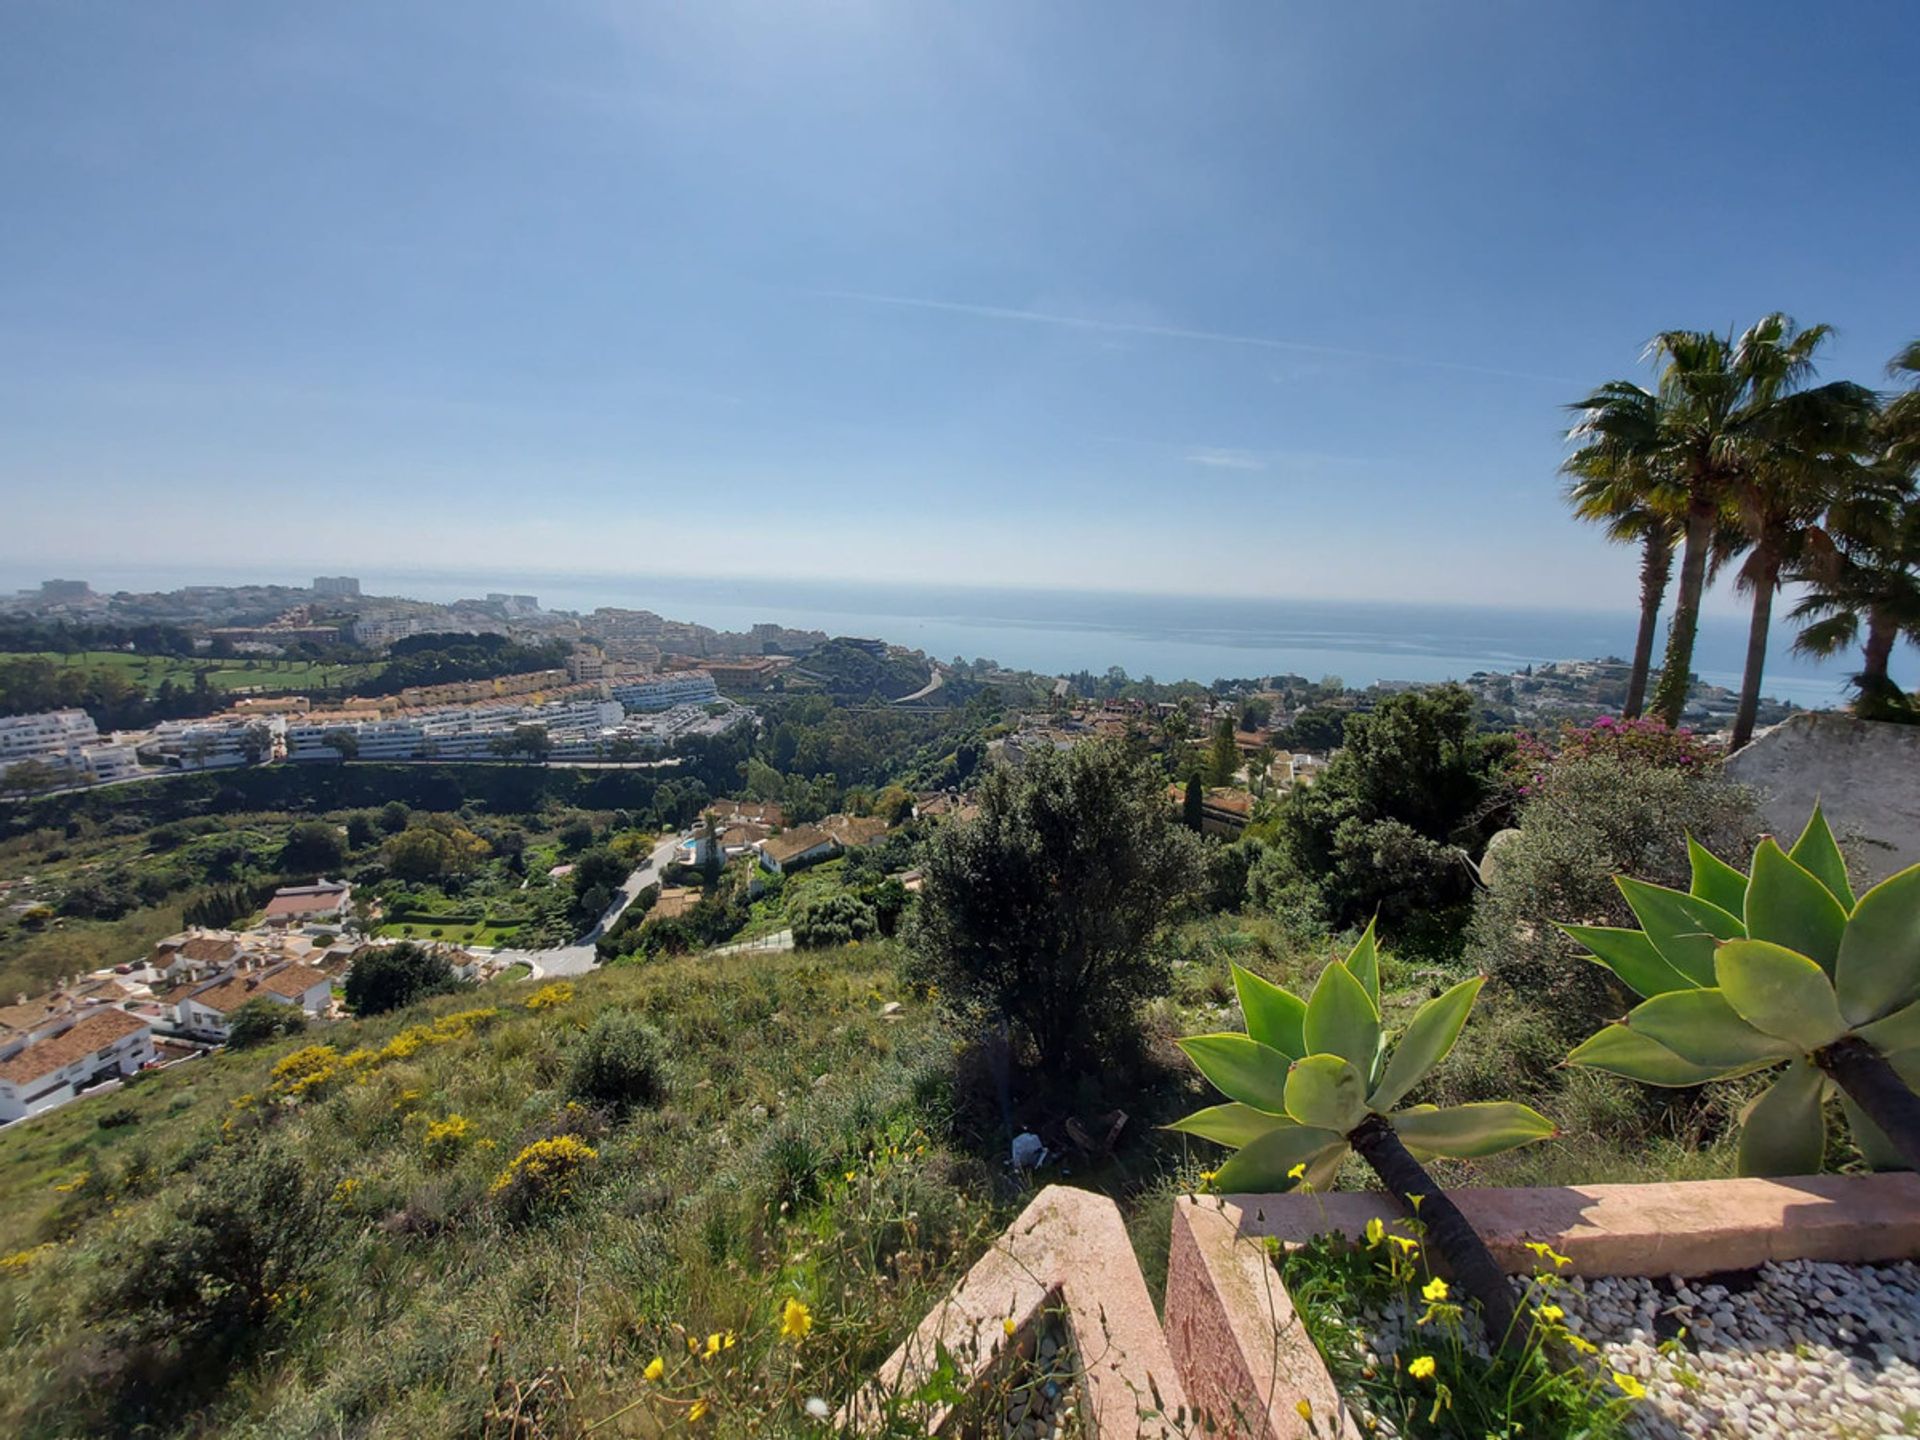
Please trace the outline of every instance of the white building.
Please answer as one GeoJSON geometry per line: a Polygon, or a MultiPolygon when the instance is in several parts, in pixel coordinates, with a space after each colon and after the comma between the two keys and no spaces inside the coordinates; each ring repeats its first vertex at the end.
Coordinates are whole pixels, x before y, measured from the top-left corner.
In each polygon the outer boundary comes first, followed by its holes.
{"type": "Polygon", "coordinates": [[[68,773],[61,779],[68,784],[91,784],[126,778],[138,772],[138,756],[132,746],[103,740],[93,719],[83,710],[74,709],[0,718],[0,778],[14,765],[34,761],[68,773]]]}
{"type": "Polygon", "coordinates": [[[208,719],[163,721],[156,725],[145,749],[168,768],[187,771],[227,768],[262,763],[272,758],[275,731],[284,731],[284,721],[278,718],[213,717],[208,719]]]}
{"type": "Polygon", "coordinates": [[[252,969],[246,961],[238,972],[182,987],[161,998],[170,1009],[177,1029],[196,1038],[224,1042],[229,1036],[231,1016],[247,1003],[262,999],[281,1004],[296,1005],[311,1016],[325,1015],[331,1003],[331,982],[323,972],[303,964],[291,963],[252,969]]]}
{"type": "Polygon", "coordinates": [[[358,578],[346,576],[320,576],[313,579],[312,588],[316,594],[332,598],[351,598],[360,596],[360,582],[358,578]]]}
{"type": "Polygon", "coordinates": [[[11,1121],[64,1104],[96,1080],[132,1074],[155,1056],[150,1025],[121,1008],[103,1007],[73,1014],[52,1031],[40,1030],[27,1043],[15,1045],[0,1063],[0,1122],[11,1121]]]}
{"type": "Polygon", "coordinates": [[[619,683],[612,686],[609,693],[629,710],[652,711],[688,704],[703,704],[719,698],[717,688],[711,676],[704,669],[663,674],[642,680],[619,683]]]}

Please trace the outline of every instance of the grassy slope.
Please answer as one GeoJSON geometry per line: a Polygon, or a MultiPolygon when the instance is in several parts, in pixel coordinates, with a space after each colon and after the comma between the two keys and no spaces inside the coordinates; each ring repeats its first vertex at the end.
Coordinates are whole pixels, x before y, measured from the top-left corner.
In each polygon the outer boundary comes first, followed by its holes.
{"type": "Polygon", "coordinates": [[[245,658],[221,659],[137,655],[120,651],[85,651],[67,657],[53,652],[28,652],[34,658],[47,659],[71,668],[115,671],[152,694],[168,679],[178,688],[192,688],[198,671],[214,667],[207,684],[215,690],[245,690],[298,691],[356,685],[380,673],[385,662],[358,664],[310,664],[267,657],[257,658],[249,670],[245,658]]]}
{"type": "MultiPolygon", "coordinates": [[[[468,1037],[375,1066],[370,1078],[285,1111],[272,1130],[328,1194],[345,1179],[330,1260],[275,1349],[239,1368],[209,1413],[182,1421],[180,1433],[386,1436],[483,1434],[488,1407],[547,1376],[541,1434],[571,1434],[642,1395],[641,1370],[658,1353],[672,1366],[655,1398],[594,1433],[652,1435],[678,1400],[709,1399],[718,1434],[802,1432],[805,1394],[842,1398],[888,1351],[1008,1217],[990,1203],[991,1177],[939,1144],[939,1042],[924,1008],[910,1002],[905,1021],[880,1021],[879,1000],[895,995],[886,950],[871,946],[833,954],[682,961],[599,972],[576,981],[576,998],[549,1010],[526,1009],[533,982],[438,1000],[401,1016],[335,1026],[320,1037],[340,1048],[381,1045],[408,1023],[487,1003],[502,1012],[468,1037]],[[570,1208],[536,1223],[512,1224],[487,1193],[502,1164],[561,1111],[570,1051],[596,1010],[631,1006],[661,1029],[673,1067],[668,1099],[592,1140],[600,1154],[570,1208]],[[422,1141],[426,1125],[456,1113],[471,1121],[470,1142],[450,1165],[430,1167],[422,1141]],[[812,1305],[817,1328],[799,1347],[777,1341],[777,1312],[789,1295],[812,1305]],[[711,1361],[689,1360],[682,1335],[733,1330],[740,1340],[711,1361]]],[[[58,1375],[72,1372],[87,1343],[86,1296],[172,1211],[187,1180],[174,1171],[206,1162],[237,1096],[261,1094],[287,1044],[194,1062],[0,1134],[0,1254],[57,1241],[0,1271],[0,1434],[64,1435],[58,1375]],[[100,1117],[124,1109],[135,1121],[102,1130],[100,1117]]]]}

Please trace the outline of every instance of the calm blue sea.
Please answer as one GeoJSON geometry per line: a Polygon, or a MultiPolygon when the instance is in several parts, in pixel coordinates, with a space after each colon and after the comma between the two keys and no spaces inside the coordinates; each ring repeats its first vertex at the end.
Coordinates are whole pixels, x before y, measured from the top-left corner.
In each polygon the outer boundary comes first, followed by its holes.
{"type": "MultiPolygon", "coordinates": [[[[589,610],[601,605],[651,609],[665,616],[738,631],[761,620],[841,634],[876,636],[944,658],[987,656],[1005,665],[1050,673],[1123,667],[1134,677],[1200,680],[1291,672],[1314,678],[1334,674],[1355,685],[1395,679],[1436,680],[1556,659],[1628,654],[1636,620],[1632,614],[1433,605],[1176,596],[1043,590],[578,574],[361,573],[364,591],[442,601],[500,591],[536,594],[547,609],[589,610]]],[[[1778,623],[1764,691],[1811,707],[1840,703],[1853,658],[1822,665],[1791,655],[1791,631],[1778,623]]],[[[1737,616],[1710,616],[1703,622],[1695,668],[1709,682],[1737,685],[1744,654],[1745,622],[1737,616]]],[[[86,574],[97,589],[163,589],[189,583],[303,583],[305,577],[130,569],[86,574]]],[[[0,589],[25,588],[41,576],[0,571],[0,589]]],[[[1907,648],[1897,678],[1911,680],[1920,653],[1907,648]]]]}

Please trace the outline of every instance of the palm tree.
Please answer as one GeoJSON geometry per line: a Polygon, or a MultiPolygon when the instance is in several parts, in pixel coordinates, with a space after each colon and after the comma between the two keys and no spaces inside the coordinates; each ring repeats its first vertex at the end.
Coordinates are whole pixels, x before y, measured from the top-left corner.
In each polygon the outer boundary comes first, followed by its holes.
{"type": "MultiPolygon", "coordinates": [[[[1831,332],[1825,325],[1803,330],[1778,312],[1765,317],[1740,335],[1675,330],[1655,336],[1645,354],[1661,366],[1656,392],[1616,381],[1590,396],[1569,436],[1598,447],[1618,465],[1640,464],[1673,495],[1683,532],[1679,585],[1660,680],[1650,708],[1671,726],[1685,707],[1706,573],[1737,502],[1770,471],[1799,483],[1821,445],[1805,428],[1833,422],[1870,398],[1861,388],[1844,382],[1805,390],[1816,352],[1831,332]]],[[[1771,560],[1755,567],[1756,607],[1762,660],[1774,585],[1767,581],[1771,560]]],[[[1757,694],[1759,675],[1750,647],[1748,686],[1757,694]]]]}
{"type": "MultiPolygon", "coordinates": [[[[1857,689],[1856,712],[1870,719],[1908,714],[1909,701],[1888,675],[1892,653],[1901,637],[1920,641],[1920,383],[1889,400],[1877,424],[1878,457],[1867,482],[1855,487],[1832,506],[1825,526],[1832,543],[1809,556],[1797,575],[1812,587],[1792,614],[1803,626],[1794,646],[1801,653],[1828,656],[1859,642],[1863,645],[1863,667],[1852,679],[1857,689]]],[[[1920,340],[1907,345],[1889,366],[1889,374],[1920,381],[1920,340]]]]}
{"type": "MultiPolygon", "coordinates": [[[[1654,474],[1630,455],[1618,454],[1598,443],[1584,446],[1561,467],[1572,478],[1565,495],[1578,518],[1604,525],[1609,541],[1641,546],[1639,623],[1623,716],[1636,719],[1643,709],[1658,619],[1671,576],[1674,551],[1681,534],[1673,497],[1654,474]]],[[[1645,402],[1657,406],[1657,398],[1641,390],[1645,402]]],[[[1621,389],[1639,390],[1621,382],[1621,389]]]]}

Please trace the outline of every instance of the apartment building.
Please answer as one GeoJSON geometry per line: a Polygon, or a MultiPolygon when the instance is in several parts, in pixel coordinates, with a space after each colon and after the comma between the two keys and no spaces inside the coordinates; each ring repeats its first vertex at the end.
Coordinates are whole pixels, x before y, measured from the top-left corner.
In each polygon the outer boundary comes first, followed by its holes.
{"type": "Polygon", "coordinates": [[[644,679],[617,683],[610,687],[610,695],[628,709],[643,711],[662,710],[679,705],[708,703],[720,697],[711,673],[704,670],[687,670],[644,679]]]}
{"type": "Polygon", "coordinates": [[[226,768],[262,763],[272,758],[275,734],[284,731],[284,721],[274,718],[223,716],[203,719],[164,721],[155,726],[149,739],[142,748],[147,755],[170,769],[190,771],[226,768]]]}
{"type": "Polygon", "coordinates": [[[229,1036],[232,1015],[247,1003],[258,1000],[297,1006],[311,1016],[325,1016],[331,1004],[331,982],[324,972],[300,963],[264,965],[256,969],[244,960],[239,971],[181,987],[160,998],[169,1011],[177,1030],[195,1038],[223,1043],[229,1036]]]}
{"type": "Polygon", "coordinates": [[[138,772],[139,760],[133,746],[102,739],[92,718],[79,709],[0,718],[0,776],[16,764],[33,761],[67,771],[66,783],[91,784],[132,777],[138,772]]]}
{"type": "Polygon", "coordinates": [[[311,587],[316,594],[330,598],[356,598],[362,593],[359,578],[346,576],[321,576],[314,578],[311,587]]]}
{"type": "Polygon", "coordinates": [[[151,1026],[126,1010],[106,1006],[66,1014],[57,1023],[34,1030],[26,1041],[0,1045],[0,1124],[63,1105],[95,1081],[129,1075],[154,1058],[151,1026]]]}

